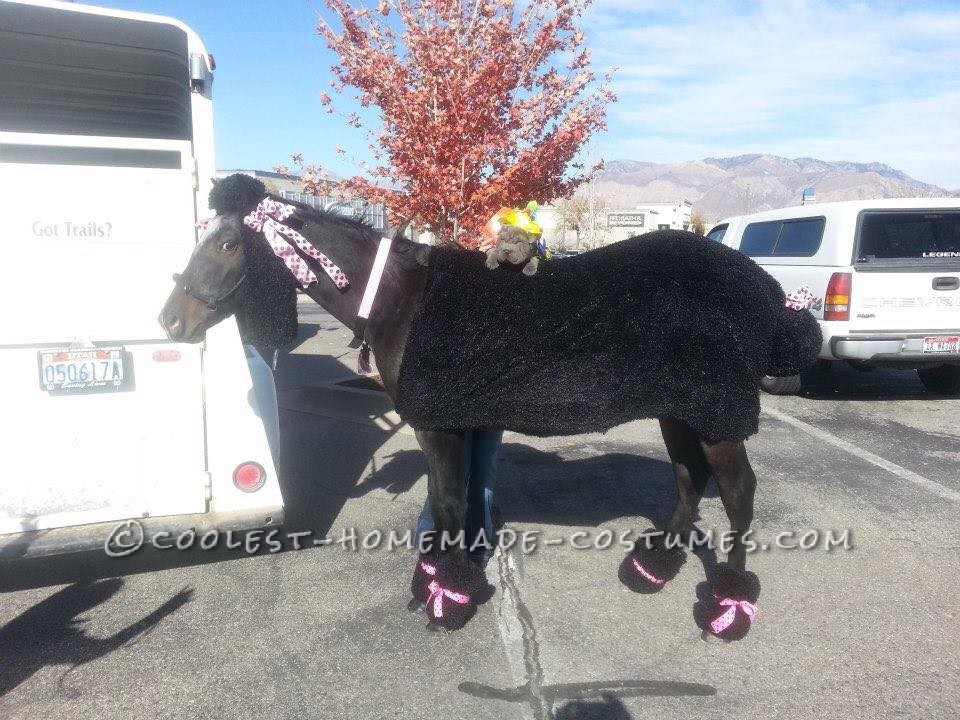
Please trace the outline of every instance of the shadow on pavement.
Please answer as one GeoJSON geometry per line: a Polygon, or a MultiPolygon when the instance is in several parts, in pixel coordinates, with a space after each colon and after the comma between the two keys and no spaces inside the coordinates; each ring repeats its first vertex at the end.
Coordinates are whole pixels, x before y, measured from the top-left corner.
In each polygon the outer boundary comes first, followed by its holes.
{"type": "Polygon", "coordinates": [[[516,688],[502,689],[471,682],[463,682],[457,687],[461,692],[479,698],[527,705],[535,717],[549,716],[553,720],[631,720],[632,716],[622,702],[621,697],[635,698],[649,696],[672,697],[708,697],[716,694],[716,688],[705,684],[670,681],[638,680],[616,680],[607,682],[602,681],[543,685],[534,688],[528,683],[516,688]],[[554,712],[553,708],[558,700],[571,700],[554,712]]]}
{"type": "MultiPolygon", "coordinates": [[[[616,452],[569,459],[556,452],[547,452],[519,443],[505,443],[501,449],[495,503],[499,506],[503,521],[521,523],[584,526],[593,526],[625,517],[644,516],[660,527],[665,523],[673,509],[676,496],[676,485],[670,464],[662,460],[628,453],[616,452]]],[[[421,451],[404,450],[393,454],[384,465],[371,472],[363,482],[355,487],[354,498],[376,489],[383,489],[396,494],[406,493],[427,470],[421,451]]],[[[716,486],[712,482],[708,485],[706,497],[716,497],[716,486]]]]}
{"type": "MultiPolygon", "coordinates": [[[[505,523],[593,526],[625,517],[643,517],[662,528],[672,510],[676,491],[671,465],[661,460],[621,451],[568,459],[557,452],[542,451],[520,443],[507,443],[502,447],[496,501],[505,523]]],[[[281,411],[281,444],[279,471],[285,504],[285,521],[281,533],[311,531],[314,538],[338,534],[334,524],[348,501],[380,489],[402,497],[426,472],[426,464],[420,450],[399,450],[368,472],[377,452],[396,431],[351,425],[331,433],[330,421],[295,412],[281,411]]],[[[158,549],[148,545],[124,558],[107,557],[101,550],[67,556],[14,560],[0,563],[0,592],[76,582],[238,559],[278,551],[261,541],[259,548],[252,551],[227,548],[224,541],[211,550],[200,549],[198,541],[190,550],[158,549]]],[[[281,553],[295,548],[292,542],[284,542],[281,553]]],[[[716,492],[711,482],[707,495],[716,492]]],[[[417,511],[411,510],[411,527],[417,511]]],[[[241,542],[245,533],[234,534],[241,542]]],[[[401,535],[407,527],[395,528],[401,535]]]]}
{"type": "Polygon", "coordinates": [[[950,396],[940,395],[927,391],[914,370],[883,368],[861,370],[842,363],[833,363],[827,368],[815,368],[803,374],[803,385],[799,397],[811,400],[844,400],[863,401],[909,399],[929,401],[953,400],[950,396]]]}
{"type": "Polygon", "coordinates": [[[148,615],[111,636],[104,638],[92,637],[82,627],[83,619],[78,616],[111,599],[123,587],[123,580],[115,578],[96,582],[75,584],[62,589],[29,609],[0,628],[0,696],[4,695],[32,676],[36,672],[47,665],[70,665],[60,682],[76,667],[109,654],[120,647],[150,632],[165,618],[190,601],[193,591],[185,588],[148,615]]]}
{"type": "MultiPolygon", "coordinates": [[[[301,354],[282,352],[278,355],[277,368],[274,378],[277,390],[281,390],[318,383],[328,382],[333,378],[341,378],[350,375],[350,371],[337,356],[328,355],[301,354]]],[[[345,350],[340,357],[356,355],[356,351],[345,350]]],[[[269,360],[272,356],[271,352],[265,351],[261,354],[269,360]]]]}
{"type": "Polygon", "coordinates": [[[581,700],[571,701],[556,711],[553,716],[554,720],[632,720],[632,716],[622,702],[617,697],[610,696],[597,700],[581,700]]]}

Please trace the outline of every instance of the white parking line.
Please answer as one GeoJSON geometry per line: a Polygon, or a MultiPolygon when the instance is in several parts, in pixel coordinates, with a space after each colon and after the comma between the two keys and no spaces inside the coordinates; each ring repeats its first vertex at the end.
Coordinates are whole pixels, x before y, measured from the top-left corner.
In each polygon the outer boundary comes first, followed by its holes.
{"type": "Polygon", "coordinates": [[[810,435],[865,461],[877,466],[934,494],[939,497],[960,503],[960,493],[859,447],[828,432],[818,428],[783,412],[769,408],[763,408],[762,412],[780,421],[796,427],[810,435]]]}

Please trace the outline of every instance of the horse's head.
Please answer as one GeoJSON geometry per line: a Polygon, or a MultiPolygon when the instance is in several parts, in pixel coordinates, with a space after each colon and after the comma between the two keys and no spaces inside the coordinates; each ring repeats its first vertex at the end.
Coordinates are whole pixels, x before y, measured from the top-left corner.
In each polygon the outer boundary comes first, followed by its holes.
{"type": "Polygon", "coordinates": [[[184,270],[173,278],[176,284],[158,319],[171,341],[200,342],[206,330],[232,314],[236,315],[245,338],[262,345],[279,347],[292,341],[297,332],[296,298],[296,282],[260,235],[244,225],[243,218],[268,194],[263,184],[251,177],[237,174],[224,179],[216,184],[210,194],[210,207],[218,213],[206,226],[184,270]]]}

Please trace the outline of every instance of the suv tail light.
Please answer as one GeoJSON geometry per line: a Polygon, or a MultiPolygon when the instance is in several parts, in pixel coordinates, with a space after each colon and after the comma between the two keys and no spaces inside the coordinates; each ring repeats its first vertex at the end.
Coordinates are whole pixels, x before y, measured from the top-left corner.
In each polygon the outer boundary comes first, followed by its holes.
{"type": "Polygon", "coordinates": [[[848,321],[850,317],[850,299],[852,287],[852,273],[833,273],[828,283],[824,301],[824,320],[835,320],[848,321]]]}
{"type": "Polygon", "coordinates": [[[234,470],[233,477],[234,485],[239,489],[246,492],[253,492],[260,489],[264,485],[266,478],[266,474],[264,468],[256,462],[245,462],[240,465],[234,470]]]}

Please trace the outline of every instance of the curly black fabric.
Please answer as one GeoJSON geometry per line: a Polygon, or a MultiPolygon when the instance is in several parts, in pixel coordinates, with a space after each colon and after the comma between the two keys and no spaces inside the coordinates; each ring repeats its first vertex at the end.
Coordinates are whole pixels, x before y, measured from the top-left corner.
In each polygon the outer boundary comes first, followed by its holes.
{"type": "Polygon", "coordinates": [[[743,639],[751,628],[753,619],[739,608],[735,611],[733,621],[724,629],[719,632],[713,630],[711,622],[730,609],[719,603],[724,599],[745,600],[756,605],[761,592],[761,586],[758,576],[749,571],[738,569],[726,563],[720,563],[710,573],[708,577],[709,589],[698,593],[698,600],[693,608],[695,623],[702,629],[723,639],[733,641],[743,639]]]}
{"type": "Polygon", "coordinates": [[[623,584],[634,592],[645,594],[657,593],[664,587],[666,582],[676,577],[686,560],[686,554],[682,547],[667,547],[665,534],[656,534],[654,528],[649,528],[641,535],[649,537],[649,544],[647,538],[643,537],[635,543],[634,550],[624,557],[618,569],[618,577],[623,584]],[[641,573],[634,564],[635,560],[647,573],[662,582],[652,581],[641,573]]]}
{"type": "Polygon", "coordinates": [[[777,282],[751,259],[720,244],[683,231],[658,231],[620,242],[575,257],[546,262],[534,276],[485,267],[483,254],[441,247],[433,252],[426,290],[413,320],[399,374],[396,410],[415,428],[426,430],[502,428],[540,437],[601,431],[638,418],[670,417],[685,420],[705,441],[740,440],[758,431],[759,379],[764,374],[795,374],[814,363],[821,343],[819,325],[810,313],[784,308],[784,294],[777,282]]]}
{"type": "Polygon", "coordinates": [[[208,206],[218,214],[247,211],[257,205],[267,194],[264,184],[252,177],[241,173],[236,173],[220,180],[214,184],[208,197],[208,206]]]}

